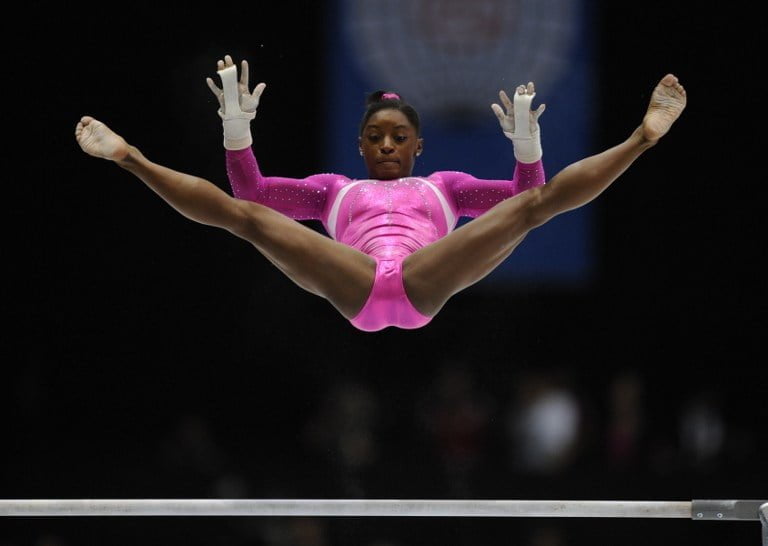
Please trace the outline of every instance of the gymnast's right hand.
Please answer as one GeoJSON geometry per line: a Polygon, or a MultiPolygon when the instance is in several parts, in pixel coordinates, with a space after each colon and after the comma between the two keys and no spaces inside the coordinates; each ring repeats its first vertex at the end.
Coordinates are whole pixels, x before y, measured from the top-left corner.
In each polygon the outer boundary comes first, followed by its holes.
{"type": "Polygon", "coordinates": [[[250,128],[250,120],[254,119],[259,103],[260,97],[267,84],[259,83],[251,93],[248,88],[248,63],[244,59],[241,64],[241,74],[239,83],[237,77],[237,69],[231,57],[227,54],[224,59],[217,62],[217,72],[222,82],[222,88],[217,87],[211,78],[206,78],[207,84],[218,100],[220,107],[218,112],[223,121],[224,135],[224,147],[229,150],[237,150],[249,147],[253,143],[250,128]]]}

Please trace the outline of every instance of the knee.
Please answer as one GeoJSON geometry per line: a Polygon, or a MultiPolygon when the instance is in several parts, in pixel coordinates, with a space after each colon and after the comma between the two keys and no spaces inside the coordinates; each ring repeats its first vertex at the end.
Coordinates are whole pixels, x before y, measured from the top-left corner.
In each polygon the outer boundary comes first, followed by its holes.
{"type": "Polygon", "coordinates": [[[547,186],[541,186],[528,190],[527,200],[523,209],[524,213],[521,216],[521,220],[526,231],[539,227],[549,221],[555,215],[551,212],[548,200],[548,190],[547,186]]]}
{"type": "Polygon", "coordinates": [[[242,201],[238,206],[235,214],[232,215],[230,223],[227,227],[228,231],[241,238],[253,243],[257,242],[260,236],[264,231],[265,227],[263,219],[259,213],[258,208],[251,206],[255,204],[242,201]]]}

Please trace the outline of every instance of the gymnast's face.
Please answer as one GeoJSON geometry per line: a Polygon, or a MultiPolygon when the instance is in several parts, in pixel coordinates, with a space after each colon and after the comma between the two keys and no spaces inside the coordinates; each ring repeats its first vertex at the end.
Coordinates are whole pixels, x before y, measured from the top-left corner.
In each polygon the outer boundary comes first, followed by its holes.
{"type": "Polygon", "coordinates": [[[418,137],[416,130],[403,113],[396,109],[387,108],[374,113],[368,120],[359,139],[359,147],[365,161],[370,179],[387,180],[402,178],[411,176],[416,158],[422,151],[422,139],[418,137]]]}

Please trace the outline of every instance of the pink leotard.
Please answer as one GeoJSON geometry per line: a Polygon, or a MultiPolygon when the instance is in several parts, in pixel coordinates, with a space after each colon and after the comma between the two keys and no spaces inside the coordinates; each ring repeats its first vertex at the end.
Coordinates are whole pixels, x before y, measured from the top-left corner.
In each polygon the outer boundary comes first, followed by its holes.
{"type": "Polygon", "coordinates": [[[440,171],[425,177],[413,177],[391,180],[353,180],[338,174],[317,174],[301,179],[262,176],[251,147],[239,151],[226,150],[227,171],[234,197],[260,203],[297,220],[320,220],[330,237],[373,257],[378,265],[371,293],[363,309],[351,321],[354,326],[364,331],[375,331],[390,326],[408,329],[422,327],[432,319],[419,313],[408,300],[403,286],[401,265],[405,257],[444,236],[455,228],[461,216],[477,217],[501,201],[545,182],[542,161],[530,164],[516,163],[513,180],[482,180],[462,172],[440,171]]]}

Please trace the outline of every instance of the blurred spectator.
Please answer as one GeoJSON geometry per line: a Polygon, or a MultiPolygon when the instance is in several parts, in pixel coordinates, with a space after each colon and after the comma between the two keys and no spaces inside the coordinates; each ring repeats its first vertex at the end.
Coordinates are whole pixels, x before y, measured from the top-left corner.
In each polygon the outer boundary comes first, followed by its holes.
{"type": "Polygon", "coordinates": [[[174,475],[178,477],[178,483],[190,496],[208,495],[220,498],[243,498],[249,496],[249,488],[245,479],[234,470],[235,462],[220,444],[215,435],[213,427],[207,420],[195,415],[186,415],[181,419],[176,428],[161,447],[161,455],[165,464],[169,470],[167,475],[174,475]]]}
{"type": "Polygon", "coordinates": [[[216,442],[211,425],[204,419],[194,415],[187,415],[182,418],[177,427],[164,446],[165,457],[175,465],[186,466],[204,475],[215,475],[220,471],[224,464],[226,457],[216,442]]]}
{"type": "Polygon", "coordinates": [[[530,546],[565,546],[566,544],[564,534],[561,530],[553,526],[550,525],[542,527],[537,527],[532,534],[529,543],[530,546]]]}
{"type": "Polygon", "coordinates": [[[726,434],[726,426],[717,396],[709,391],[704,391],[691,396],[682,409],[679,422],[680,446],[680,452],[689,465],[699,469],[708,468],[716,462],[722,451],[726,434]]]}
{"type": "Polygon", "coordinates": [[[516,392],[507,415],[507,430],[511,454],[510,461],[517,470],[545,473],[554,473],[564,469],[572,461],[581,438],[582,412],[576,396],[562,381],[555,378],[554,374],[532,372],[522,376],[516,385],[516,392]]]}
{"type": "Polygon", "coordinates": [[[642,379],[636,371],[627,370],[617,374],[610,383],[608,395],[608,425],[606,443],[608,460],[611,466],[621,468],[631,467],[639,463],[639,450],[645,424],[645,416],[643,404],[644,386],[642,379]]]}
{"type": "Polygon", "coordinates": [[[365,496],[365,486],[362,482],[362,473],[370,469],[378,459],[379,453],[377,434],[379,403],[373,391],[365,384],[349,380],[337,380],[327,391],[320,407],[305,429],[305,439],[316,456],[324,458],[339,475],[342,487],[338,494],[359,498],[365,496]]]}
{"type": "Polygon", "coordinates": [[[325,521],[317,518],[272,518],[263,525],[261,538],[265,546],[328,546],[326,525],[325,521]]]}
{"type": "Polygon", "coordinates": [[[489,427],[492,403],[488,395],[477,388],[473,373],[462,364],[449,361],[441,368],[433,384],[419,404],[420,420],[431,438],[438,457],[447,476],[449,487],[453,495],[464,497],[471,496],[471,480],[488,447],[489,427]]]}

